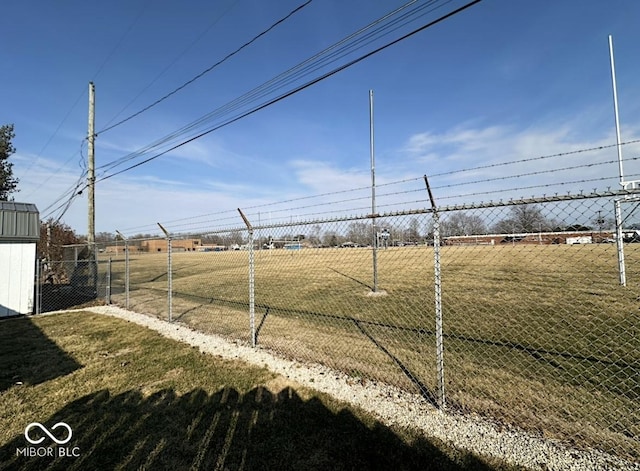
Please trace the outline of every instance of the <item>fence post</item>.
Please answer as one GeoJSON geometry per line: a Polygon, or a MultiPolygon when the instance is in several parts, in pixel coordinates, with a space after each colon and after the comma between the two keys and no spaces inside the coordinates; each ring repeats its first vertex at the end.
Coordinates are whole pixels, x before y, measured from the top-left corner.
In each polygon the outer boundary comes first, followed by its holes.
{"type": "Polygon", "coordinates": [[[129,259],[129,254],[128,239],[125,239],[125,307],[128,311],[129,307],[129,291],[130,287],[129,285],[130,281],[129,278],[130,274],[129,259]]]}
{"type": "Polygon", "coordinates": [[[167,243],[167,268],[168,290],[167,298],[168,310],[168,320],[170,324],[172,321],[172,242],[171,237],[168,231],[159,223],[156,223],[164,233],[166,237],[167,243]]]}
{"type": "Polygon", "coordinates": [[[249,242],[249,303],[250,325],[250,332],[252,347],[256,347],[255,311],[255,285],[254,281],[255,271],[254,252],[253,227],[239,207],[238,210],[248,230],[249,242]]]}
{"type": "Polygon", "coordinates": [[[112,265],[112,261],[111,256],[108,260],[107,266],[106,281],[105,296],[105,300],[106,304],[111,304],[111,285],[112,265]]]}
{"type": "Polygon", "coordinates": [[[443,411],[446,407],[445,384],[444,375],[444,354],[443,331],[442,299],[441,282],[441,273],[440,228],[439,217],[433,196],[426,175],[424,177],[432,207],[433,221],[434,270],[435,307],[436,349],[437,383],[438,383],[436,395],[438,406],[443,411]]]}
{"type": "Polygon", "coordinates": [[[624,253],[624,241],[622,228],[623,224],[621,212],[621,203],[619,199],[615,199],[615,212],[616,234],[616,242],[618,259],[619,277],[619,281],[621,286],[626,286],[626,271],[624,253]]]}
{"type": "Polygon", "coordinates": [[[441,274],[440,251],[440,231],[438,214],[435,210],[433,214],[434,228],[434,272],[436,333],[436,355],[438,383],[438,404],[441,409],[445,409],[446,405],[445,395],[444,366],[443,323],[441,289],[441,274]]]}
{"type": "Polygon", "coordinates": [[[41,297],[41,279],[42,263],[41,259],[37,259],[36,263],[35,286],[34,301],[34,305],[32,310],[33,314],[40,314],[41,310],[41,305],[40,301],[41,297]]]}
{"type": "Polygon", "coordinates": [[[129,310],[129,255],[128,238],[124,237],[117,229],[116,231],[117,235],[118,235],[122,238],[124,242],[125,258],[125,309],[129,310]]]}

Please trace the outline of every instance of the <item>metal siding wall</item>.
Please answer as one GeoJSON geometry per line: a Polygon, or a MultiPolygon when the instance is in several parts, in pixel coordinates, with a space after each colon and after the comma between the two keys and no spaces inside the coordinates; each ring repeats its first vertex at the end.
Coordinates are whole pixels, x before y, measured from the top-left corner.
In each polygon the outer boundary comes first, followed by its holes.
{"type": "Polygon", "coordinates": [[[40,232],[39,215],[34,205],[17,203],[4,202],[0,202],[0,239],[18,240],[22,242],[27,241],[34,241],[39,239],[40,232]]]}

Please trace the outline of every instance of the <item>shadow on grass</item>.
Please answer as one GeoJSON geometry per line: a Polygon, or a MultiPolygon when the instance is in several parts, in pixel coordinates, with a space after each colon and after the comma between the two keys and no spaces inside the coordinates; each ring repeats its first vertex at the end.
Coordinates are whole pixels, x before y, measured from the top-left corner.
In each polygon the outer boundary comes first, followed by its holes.
{"type": "Polygon", "coordinates": [[[330,270],[338,274],[355,282],[367,288],[372,291],[374,290],[374,286],[370,285],[363,281],[341,272],[337,270],[330,267],[328,267],[329,269],[330,270]]]}
{"type": "Polygon", "coordinates": [[[82,366],[53,342],[27,317],[0,320],[0,392],[4,391],[13,385],[20,383],[27,385],[35,385],[71,373],[82,366]]]}
{"type": "Polygon", "coordinates": [[[383,345],[370,333],[362,326],[360,322],[354,320],[354,323],[360,332],[368,338],[373,344],[393,361],[418,389],[423,398],[434,406],[438,408],[438,403],[437,399],[431,390],[423,383],[419,379],[416,374],[409,369],[401,360],[392,353],[383,345]]]}
{"type": "MultiPolygon", "coordinates": [[[[583,362],[587,364],[601,364],[622,369],[633,369],[635,364],[622,359],[612,360],[606,357],[587,354],[583,352],[559,351],[535,345],[528,345],[504,339],[496,339],[477,337],[454,332],[444,332],[443,338],[457,340],[470,344],[477,344],[500,348],[504,348],[529,354],[533,359],[558,367],[554,359],[562,359],[583,362]]],[[[411,327],[392,323],[367,320],[344,314],[339,314],[273,306],[260,303],[255,303],[256,309],[265,309],[265,313],[259,325],[260,330],[264,325],[268,316],[304,316],[308,318],[351,323],[355,324],[361,332],[379,348],[382,345],[369,334],[362,331],[364,327],[378,327],[399,332],[407,332],[427,336],[435,336],[435,331],[431,329],[422,327],[411,327]]],[[[178,320],[185,314],[207,304],[240,308],[248,310],[249,306],[248,302],[231,300],[222,298],[208,297],[176,292],[173,297],[191,300],[199,304],[173,319],[178,320]]],[[[150,291],[156,291],[166,295],[166,291],[145,288],[150,291]]],[[[389,355],[396,364],[397,359],[389,355]]],[[[382,350],[385,354],[389,352],[382,350]]],[[[420,385],[416,384],[420,390],[420,385]]]]}
{"type": "MultiPolygon", "coordinates": [[[[364,327],[381,327],[409,331],[422,334],[431,333],[422,329],[410,328],[386,323],[361,320],[354,317],[335,314],[329,314],[296,309],[276,308],[261,304],[256,304],[255,307],[265,310],[261,320],[256,327],[255,338],[258,343],[261,331],[268,317],[272,311],[278,314],[302,316],[314,318],[324,318],[332,321],[347,322],[353,324],[371,343],[391,360],[414,385],[423,398],[435,406],[438,405],[434,394],[424,383],[420,381],[417,374],[409,369],[406,365],[364,327]]],[[[207,298],[189,294],[175,293],[174,296],[201,303],[186,310],[173,319],[179,322],[185,315],[206,304],[213,304],[225,306],[248,308],[247,302],[228,300],[217,298],[207,298]],[[206,299],[206,303],[201,302],[206,299]]]]}
{"type": "MultiPolygon", "coordinates": [[[[494,469],[473,455],[457,451],[449,456],[425,439],[418,439],[410,446],[380,422],[368,427],[348,411],[332,412],[317,397],[305,401],[290,387],[275,394],[262,387],[258,387],[243,395],[234,389],[225,388],[212,395],[198,389],[178,397],[170,388],[146,397],[134,389],[112,397],[106,389],[81,398],[41,421],[50,429],[57,422],[66,422],[73,431],[72,439],[64,445],[68,454],[77,456],[59,457],[59,451],[51,451],[52,456],[37,457],[17,456],[17,451],[29,445],[23,434],[0,448],[0,469],[48,470],[93,469],[152,469],[156,470],[253,469],[267,470],[414,469],[494,469]]],[[[33,428],[29,437],[34,440],[41,436],[45,439],[40,446],[52,446],[52,440],[33,428]]]]}

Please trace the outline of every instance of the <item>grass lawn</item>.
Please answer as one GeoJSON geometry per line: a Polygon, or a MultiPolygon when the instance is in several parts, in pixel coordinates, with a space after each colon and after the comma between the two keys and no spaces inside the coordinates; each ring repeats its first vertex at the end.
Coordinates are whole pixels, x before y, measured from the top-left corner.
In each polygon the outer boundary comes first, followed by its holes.
{"type": "MultiPolygon", "coordinates": [[[[200,353],[197,349],[165,338],[152,331],[121,320],[86,312],[74,312],[41,317],[10,319],[0,321],[0,469],[49,470],[68,470],[147,469],[152,470],[319,469],[511,469],[503,463],[486,460],[426,438],[412,431],[388,428],[368,415],[289,381],[266,370],[200,353]],[[26,426],[38,421],[50,429],[59,422],[67,423],[74,432],[69,442],[56,448],[48,437],[34,427],[29,434],[30,439],[45,438],[41,445],[29,445],[24,434],[26,426]],[[27,446],[55,455],[38,457],[17,456],[27,446]],[[60,456],[62,447],[70,456],[60,456]]],[[[59,428],[52,435],[62,438],[63,430],[59,428]]]]}
{"type": "MultiPolygon", "coordinates": [[[[581,446],[597,447],[636,460],[640,459],[640,383],[640,309],[640,244],[628,244],[626,249],[627,287],[618,284],[616,248],[613,244],[593,244],[580,246],[497,244],[493,246],[442,247],[442,303],[443,307],[446,393],[449,407],[478,413],[581,446]]],[[[378,252],[378,283],[385,296],[370,296],[373,276],[370,249],[320,249],[256,251],[255,256],[255,289],[257,342],[285,356],[322,363],[355,376],[387,382],[433,399],[437,384],[435,360],[433,262],[432,247],[389,248],[378,252]]],[[[248,252],[177,253],[173,255],[173,319],[201,330],[249,342],[248,252]]],[[[131,309],[167,318],[167,254],[131,254],[131,309]]],[[[113,260],[113,300],[123,306],[124,265],[122,256],[113,260]]]]}

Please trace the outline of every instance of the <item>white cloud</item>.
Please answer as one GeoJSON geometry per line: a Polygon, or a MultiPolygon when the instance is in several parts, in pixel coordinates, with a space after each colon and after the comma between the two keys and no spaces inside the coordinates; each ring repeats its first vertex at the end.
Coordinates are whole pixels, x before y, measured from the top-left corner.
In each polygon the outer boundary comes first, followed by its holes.
{"type": "MultiPolygon", "coordinates": [[[[423,168],[428,176],[439,204],[455,204],[544,195],[548,194],[611,189],[619,189],[617,157],[613,129],[600,133],[589,134],[581,131],[582,116],[572,122],[563,122],[557,125],[523,128],[512,126],[461,126],[441,133],[425,132],[410,136],[396,155],[402,169],[423,168]]],[[[640,178],[640,144],[631,144],[623,147],[625,173],[627,180],[640,178]]],[[[632,141],[639,137],[637,126],[629,125],[625,127],[624,141],[632,141]]]]}
{"type": "Polygon", "coordinates": [[[327,193],[345,190],[370,185],[370,174],[362,170],[348,169],[344,170],[331,165],[327,162],[307,160],[293,160],[289,164],[293,169],[297,180],[315,193],[327,193]]]}

